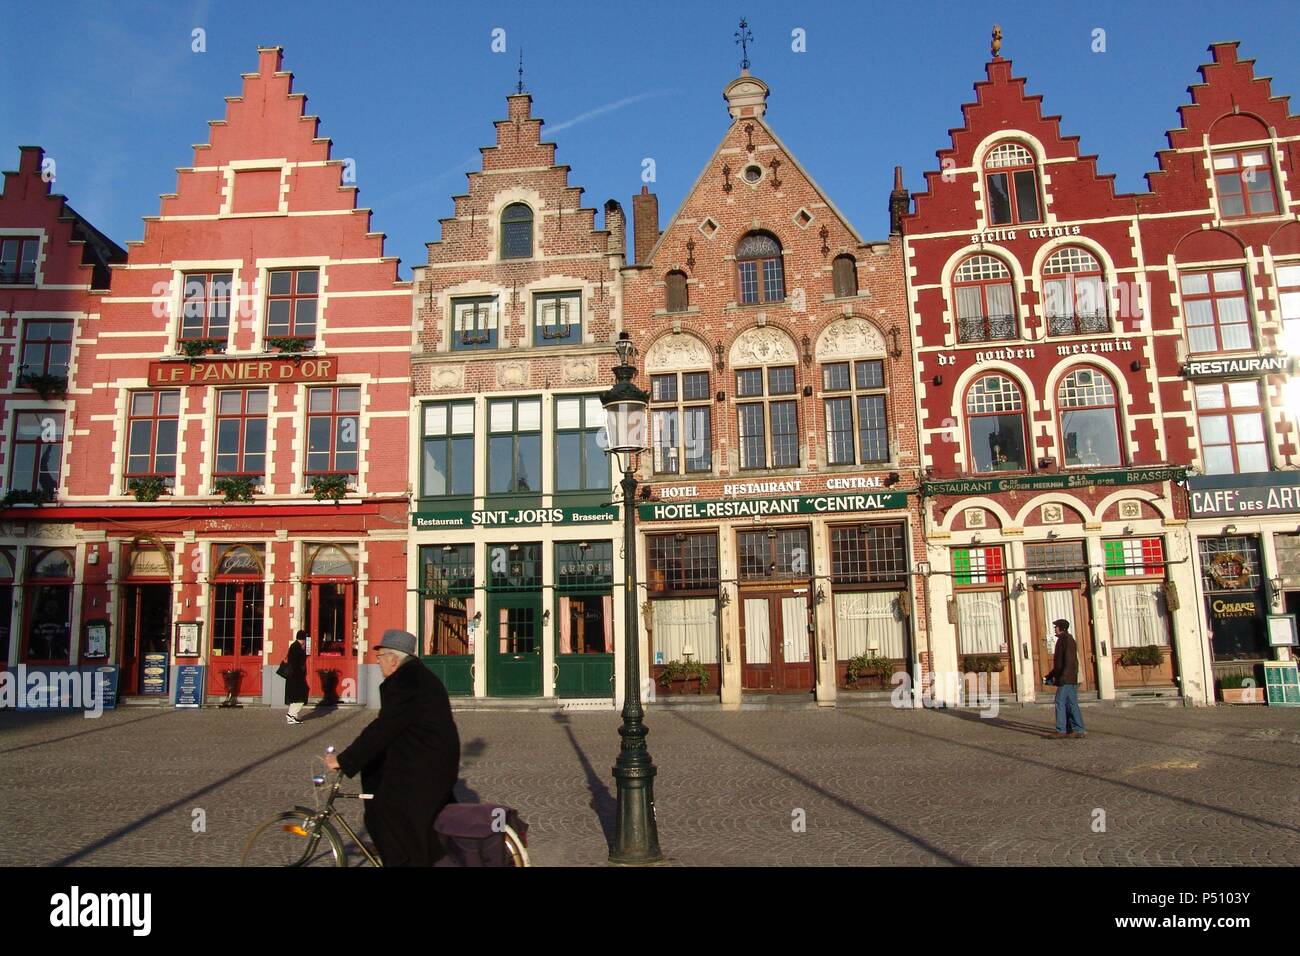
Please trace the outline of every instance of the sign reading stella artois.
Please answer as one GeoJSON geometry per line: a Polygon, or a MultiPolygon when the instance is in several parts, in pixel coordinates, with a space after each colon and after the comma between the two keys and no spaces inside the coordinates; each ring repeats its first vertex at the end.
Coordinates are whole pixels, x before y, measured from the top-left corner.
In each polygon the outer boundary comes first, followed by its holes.
{"type": "Polygon", "coordinates": [[[1222,588],[1238,588],[1246,586],[1249,582],[1250,574],[1244,554],[1237,552],[1223,552],[1216,555],[1212,560],[1208,569],[1209,574],[1222,588]]]}
{"type": "Polygon", "coordinates": [[[185,361],[154,361],[149,364],[149,382],[151,386],[207,385],[317,381],[333,381],[337,375],[337,359],[333,357],[310,358],[276,358],[185,361]]]}

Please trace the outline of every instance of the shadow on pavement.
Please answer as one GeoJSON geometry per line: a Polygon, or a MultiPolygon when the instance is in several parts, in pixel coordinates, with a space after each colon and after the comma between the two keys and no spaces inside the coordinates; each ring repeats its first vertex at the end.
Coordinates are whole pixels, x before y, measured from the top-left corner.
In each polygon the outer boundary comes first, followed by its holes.
{"type": "Polygon", "coordinates": [[[977,713],[946,708],[936,708],[935,712],[965,721],[1004,730],[1012,731],[1040,738],[1053,739],[1054,728],[1014,721],[999,717],[995,718],[986,718],[977,713]]]}
{"type": "Polygon", "coordinates": [[[614,846],[616,829],[617,801],[601,778],[595,771],[589,759],[579,744],[571,728],[568,715],[556,712],[551,719],[562,726],[583,768],[591,797],[590,807],[596,815],[601,825],[604,838],[611,851],[614,846]]]}
{"type": "MultiPolygon", "coordinates": [[[[171,710],[162,710],[135,718],[104,724],[74,733],[67,734],[59,737],[49,738],[0,750],[0,754],[11,753],[43,746],[95,733],[135,724],[150,719],[171,715],[175,712],[171,710]]],[[[78,713],[74,715],[59,715],[67,717],[75,716],[79,720],[85,719],[78,713]]]]}

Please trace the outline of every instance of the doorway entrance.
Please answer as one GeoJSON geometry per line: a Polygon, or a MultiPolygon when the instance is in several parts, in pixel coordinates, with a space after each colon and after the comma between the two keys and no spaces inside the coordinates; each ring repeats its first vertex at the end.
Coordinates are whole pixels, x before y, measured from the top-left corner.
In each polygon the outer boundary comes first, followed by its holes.
{"type": "Polygon", "coordinates": [[[163,661],[168,660],[169,642],[171,631],[172,597],[170,584],[127,584],[122,589],[122,615],[120,633],[122,653],[120,680],[122,684],[121,692],[125,695],[147,694],[167,695],[167,681],[145,680],[144,668],[155,668],[160,654],[163,661]]]}
{"type": "Polygon", "coordinates": [[[237,545],[226,549],[217,561],[212,590],[212,618],[208,686],[209,694],[222,695],[227,693],[227,672],[240,672],[238,692],[241,697],[261,695],[264,625],[264,595],[262,550],[260,546],[237,545]]]}
{"type": "Polygon", "coordinates": [[[743,593],[741,620],[742,666],[742,689],[787,692],[810,691],[813,685],[813,675],[809,636],[808,593],[783,592],[743,593]]]}
{"type": "Polygon", "coordinates": [[[1055,686],[1042,684],[1044,677],[1052,670],[1056,641],[1053,622],[1062,619],[1070,622],[1070,632],[1076,640],[1078,652],[1079,693],[1095,692],[1097,687],[1092,648],[1091,620],[1087,600],[1082,583],[1034,584],[1031,615],[1034,632],[1032,643],[1037,690],[1055,697],[1055,686]]]}
{"type": "Polygon", "coordinates": [[[309,695],[326,703],[356,700],[355,597],[356,584],[354,548],[332,545],[323,545],[311,551],[308,562],[308,577],[304,584],[304,626],[309,635],[307,668],[309,695]]]}
{"type": "Polygon", "coordinates": [[[541,696],[542,686],[541,597],[536,594],[503,594],[490,596],[489,602],[487,656],[487,688],[489,696],[541,696]]]}

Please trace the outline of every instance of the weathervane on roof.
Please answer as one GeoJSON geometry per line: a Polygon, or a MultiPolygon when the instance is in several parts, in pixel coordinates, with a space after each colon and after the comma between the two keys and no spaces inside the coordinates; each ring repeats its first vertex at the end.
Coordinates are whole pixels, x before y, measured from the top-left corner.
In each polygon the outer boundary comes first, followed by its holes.
{"type": "Polygon", "coordinates": [[[523,53],[522,48],[520,48],[519,57],[518,75],[517,90],[517,94],[523,94],[524,90],[523,75],[523,53]]]}
{"type": "Polygon", "coordinates": [[[1000,52],[1002,37],[1002,32],[1000,26],[996,24],[993,27],[992,35],[991,52],[994,59],[1000,58],[1000,52]]]}
{"type": "Polygon", "coordinates": [[[753,35],[749,28],[746,18],[742,18],[739,23],[739,29],[734,35],[738,44],[742,46],[742,59],[741,66],[743,71],[748,71],[750,64],[747,51],[748,43],[753,41],[753,35]]]}

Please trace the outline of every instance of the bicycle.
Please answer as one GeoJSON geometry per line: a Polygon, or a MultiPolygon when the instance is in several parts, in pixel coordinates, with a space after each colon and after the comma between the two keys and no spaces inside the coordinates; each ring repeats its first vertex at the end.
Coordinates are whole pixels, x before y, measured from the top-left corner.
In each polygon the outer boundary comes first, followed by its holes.
{"type": "MultiPolygon", "coordinates": [[[[348,851],[339,832],[339,827],[373,867],[383,867],[379,853],[365,843],[334,804],[337,799],[373,800],[373,794],[343,792],[342,787],[343,772],[335,771],[323,805],[315,809],[300,805],[269,818],[257,827],[243,848],[239,865],[283,867],[320,866],[347,867],[348,851]]],[[[530,867],[525,838],[505,822],[494,817],[493,831],[500,834],[510,866],[530,867]]],[[[327,777],[315,773],[311,779],[317,794],[327,785],[327,777]]],[[[450,852],[448,859],[456,860],[455,854],[450,852]]],[[[326,752],[333,753],[335,748],[329,747],[326,752]]]]}

